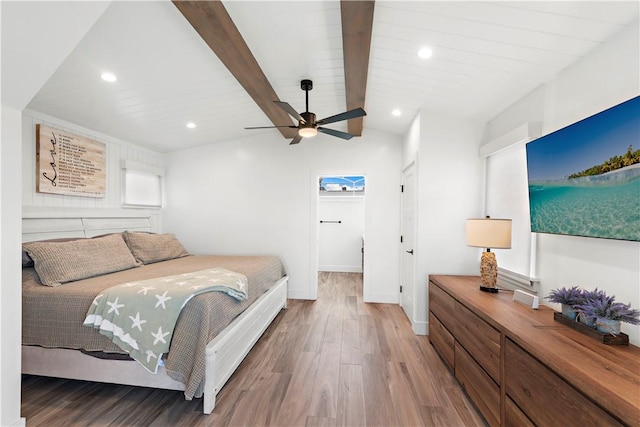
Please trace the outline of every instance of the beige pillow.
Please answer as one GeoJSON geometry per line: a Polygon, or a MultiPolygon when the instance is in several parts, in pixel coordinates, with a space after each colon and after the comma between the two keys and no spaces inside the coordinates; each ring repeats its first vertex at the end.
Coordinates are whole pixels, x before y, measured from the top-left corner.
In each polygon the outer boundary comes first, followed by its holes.
{"type": "MultiPolygon", "coordinates": [[[[27,252],[26,252],[23,247],[22,252],[22,268],[26,268],[35,266],[34,265],[33,261],[29,256],[27,252]]],[[[78,240],[82,240],[87,239],[82,237],[71,237],[69,238],[58,238],[43,240],[38,242],[66,242],[78,240]]],[[[104,237],[102,236],[96,236],[93,238],[100,237],[104,237]]]]}
{"type": "Polygon", "coordinates": [[[188,256],[189,254],[173,234],[161,234],[142,232],[131,232],[125,231],[124,236],[125,240],[131,252],[139,263],[147,264],[177,258],[188,256]]]}
{"type": "Polygon", "coordinates": [[[114,234],[98,238],[77,240],[66,242],[29,242],[23,244],[23,248],[34,262],[34,267],[40,279],[41,283],[47,286],[58,286],[64,283],[132,268],[139,266],[120,234],[114,234]]]}

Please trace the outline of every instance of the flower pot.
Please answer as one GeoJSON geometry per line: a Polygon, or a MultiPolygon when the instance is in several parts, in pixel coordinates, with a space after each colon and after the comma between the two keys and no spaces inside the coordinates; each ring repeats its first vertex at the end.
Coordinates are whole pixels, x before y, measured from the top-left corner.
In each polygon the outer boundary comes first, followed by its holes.
{"type": "Polygon", "coordinates": [[[573,310],[573,305],[566,304],[562,304],[562,314],[567,317],[575,321],[577,313],[573,310]]]}
{"type": "Polygon", "coordinates": [[[620,320],[604,319],[596,319],[596,322],[595,322],[597,330],[602,331],[600,332],[616,335],[620,334],[620,320]]]}
{"type": "Polygon", "coordinates": [[[576,317],[576,320],[580,323],[588,326],[594,328],[595,326],[595,321],[593,318],[589,318],[585,316],[582,312],[579,312],[576,317]]]}

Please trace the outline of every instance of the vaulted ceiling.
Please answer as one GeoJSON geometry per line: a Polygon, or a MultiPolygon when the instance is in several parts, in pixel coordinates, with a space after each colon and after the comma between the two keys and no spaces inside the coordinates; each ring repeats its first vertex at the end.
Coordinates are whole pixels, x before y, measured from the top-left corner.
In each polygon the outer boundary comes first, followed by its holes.
{"type": "MultiPolygon", "coordinates": [[[[136,2],[113,2],[29,104],[27,108],[162,152],[278,131],[277,129],[245,130],[245,126],[265,126],[294,123],[288,115],[270,103],[278,99],[290,103],[297,111],[304,111],[304,93],[300,89],[300,79],[312,79],[315,85],[309,96],[310,108],[320,119],[361,105],[368,113],[364,120],[331,124],[332,128],[357,134],[372,128],[402,135],[419,110],[486,121],[638,19],[638,1],[568,2],[387,1],[363,2],[313,1],[226,1],[219,5],[229,20],[224,29],[209,16],[202,12],[189,18],[183,7],[167,1],[136,2]],[[110,84],[99,79],[103,71],[116,73],[117,81],[110,84]],[[434,52],[430,59],[421,59],[416,53],[427,45],[434,52]],[[205,39],[221,42],[216,55],[205,39]],[[231,43],[240,35],[246,51],[231,43]],[[403,112],[399,117],[391,115],[393,108],[403,112]],[[372,23],[370,42],[365,28],[372,23]],[[187,129],[186,122],[195,122],[196,128],[187,129]],[[373,19],[368,14],[368,6],[373,6],[373,19]]],[[[319,135],[314,144],[332,137],[319,135]]]]}

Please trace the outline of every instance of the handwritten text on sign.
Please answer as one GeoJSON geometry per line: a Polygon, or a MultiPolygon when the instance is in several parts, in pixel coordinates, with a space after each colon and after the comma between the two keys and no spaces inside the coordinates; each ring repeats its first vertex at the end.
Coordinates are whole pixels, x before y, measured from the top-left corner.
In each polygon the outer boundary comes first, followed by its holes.
{"type": "Polygon", "coordinates": [[[90,197],[105,197],[105,145],[95,141],[57,129],[37,124],[36,129],[36,162],[37,166],[36,191],[43,193],[63,194],[90,197]]]}

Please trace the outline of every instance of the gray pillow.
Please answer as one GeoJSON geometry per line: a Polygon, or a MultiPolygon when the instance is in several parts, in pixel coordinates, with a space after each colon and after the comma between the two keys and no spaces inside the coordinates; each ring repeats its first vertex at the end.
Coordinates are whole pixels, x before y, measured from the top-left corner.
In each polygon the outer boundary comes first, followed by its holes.
{"type": "Polygon", "coordinates": [[[25,250],[22,250],[22,268],[34,267],[33,266],[33,261],[25,250]]]}
{"type": "Polygon", "coordinates": [[[34,267],[43,285],[50,286],[58,286],[64,283],[109,273],[128,269],[139,266],[120,234],[115,234],[97,238],[76,240],[65,242],[29,242],[23,244],[23,248],[34,262],[34,267]]]}
{"type": "Polygon", "coordinates": [[[142,232],[132,232],[124,231],[124,238],[131,252],[134,256],[136,260],[144,264],[148,264],[166,260],[188,256],[189,254],[173,234],[161,234],[142,232]]]}

